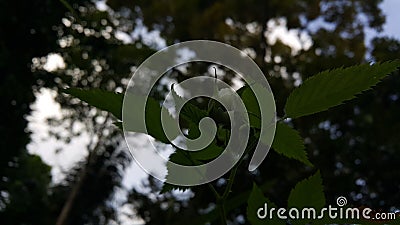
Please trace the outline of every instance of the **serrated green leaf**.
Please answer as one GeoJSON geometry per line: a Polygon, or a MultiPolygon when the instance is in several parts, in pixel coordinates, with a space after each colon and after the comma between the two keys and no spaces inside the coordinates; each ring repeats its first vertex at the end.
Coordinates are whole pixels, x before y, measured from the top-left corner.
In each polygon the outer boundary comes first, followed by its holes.
{"type": "Polygon", "coordinates": [[[322,208],[325,204],[325,198],[323,190],[322,179],[321,175],[318,170],[314,175],[299,182],[291,192],[288,199],[288,207],[311,207],[322,208]]]}
{"type": "Polygon", "coordinates": [[[207,112],[204,110],[202,110],[188,101],[187,101],[183,98],[177,94],[174,88],[174,84],[173,86],[172,84],[171,89],[172,96],[174,100],[176,109],[181,108],[181,111],[179,112],[181,117],[188,122],[199,123],[201,119],[207,116],[207,112]]]}
{"type": "Polygon", "coordinates": [[[323,111],[338,105],[347,100],[353,99],[357,95],[375,85],[388,74],[396,70],[400,65],[400,60],[378,63],[371,66],[367,64],[325,71],[309,78],[299,87],[292,92],[287,100],[285,107],[285,111],[288,117],[293,118],[297,118],[303,116],[312,114],[323,111]]]}
{"type": "Polygon", "coordinates": [[[255,95],[252,91],[250,87],[248,87],[243,90],[241,97],[248,113],[250,125],[252,127],[260,129],[261,127],[261,114],[259,106],[257,99],[255,95]]]}
{"type": "Polygon", "coordinates": [[[169,160],[170,161],[174,163],[187,166],[200,165],[201,163],[201,162],[197,160],[192,158],[190,154],[192,152],[179,149],[178,148],[175,152],[170,155],[169,160]]]}
{"type": "MultiPolygon", "coordinates": [[[[162,112],[162,108],[158,101],[153,98],[149,97],[141,96],[133,94],[129,94],[128,98],[130,103],[124,105],[125,109],[124,120],[123,122],[125,131],[135,132],[148,134],[156,139],[161,142],[166,143],[170,143],[164,132],[164,130],[161,121],[161,116],[163,111],[164,115],[164,126],[169,127],[177,127],[176,123],[172,117],[165,108],[162,112]],[[143,105],[145,107],[143,110],[143,105]]],[[[178,129],[170,129],[177,132],[171,134],[171,139],[175,139],[178,134],[178,129]]]]}
{"type": "Polygon", "coordinates": [[[200,161],[206,161],[214,159],[218,157],[224,150],[224,148],[220,147],[215,144],[215,142],[212,142],[211,144],[202,150],[191,152],[190,155],[193,159],[200,161]]]}
{"type": "MultiPolygon", "coordinates": [[[[145,116],[146,122],[147,133],[158,140],[164,143],[170,143],[170,142],[164,133],[163,124],[162,126],[161,117],[161,113],[162,108],[158,102],[155,99],[148,97],[147,100],[145,112],[146,112],[145,116]]],[[[173,123],[174,123],[172,117],[168,113],[165,118],[169,118],[165,120],[164,119],[165,124],[170,124],[171,127],[173,123]]],[[[177,135],[177,133],[174,134],[172,138],[175,138],[177,135]]]]}
{"type": "MultiPolygon", "coordinates": [[[[325,204],[325,198],[323,190],[322,180],[321,175],[318,170],[314,175],[296,184],[294,188],[290,193],[288,200],[288,208],[296,208],[300,211],[305,208],[313,208],[316,212],[315,217],[317,217],[320,210],[325,204]]],[[[296,224],[306,224],[311,220],[294,220],[293,223],[296,224]]]]}
{"type": "MultiPolygon", "coordinates": [[[[95,107],[109,112],[113,114],[117,119],[122,120],[122,107],[124,95],[119,93],[110,92],[98,89],[92,89],[86,90],[75,88],[71,88],[62,91],[64,92],[78,98],[83,101],[95,107]]],[[[169,143],[168,139],[165,135],[162,127],[161,120],[161,105],[154,99],[148,96],[147,100],[145,112],[150,112],[145,114],[147,133],[158,140],[165,143],[169,143]]],[[[133,115],[131,119],[130,124],[134,126],[128,126],[129,131],[146,133],[144,130],[139,130],[135,129],[135,119],[139,119],[143,118],[139,116],[135,117],[135,115],[140,115],[144,109],[133,108],[129,110],[133,115]]],[[[166,123],[170,124],[174,122],[170,115],[166,115],[166,123]]],[[[145,97],[137,97],[135,100],[139,102],[140,101],[144,101],[145,97]]],[[[115,125],[122,129],[122,124],[116,121],[115,125]]]]}
{"type": "Polygon", "coordinates": [[[244,86],[236,92],[240,93],[241,99],[242,99],[248,113],[250,125],[252,127],[260,129],[262,124],[264,126],[268,126],[271,121],[271,119],[275,118],[274,110],[271,110],[265,107],[275,106],[273,102],[265,102],[268,101],[273,101],[273,97],[271,92],[261,85],[256,83],[251,86],[244,86]],[[263,96],[263,100],[265,104],[261,104],[264,106],[263,111],[266,115],[261,116],[261,112],[260,105],[257,98],[252,89],[259,93],[264,93],[269,96],[263,96]]]}
{"type": "Polygon", "coordinates": [[[163,183],[162,189],[160,190],[160,194],[162,194],[172,191],[176,190],[179,191],[185,191],[191,188],[188,186],[180,186],[174,185],[167,183],[163,183]]]}
{"type": "Polygon", "coordinates": [[[247,218],[249,222],[253,225],[266,225],[264,224],[280,225],[280,224],[284,225],[286,224],[285,220],[282,220],[276,217],[276,215],[273,215],[272,219],[270,218],[269,209],[273,207],[276,208],[276,205],[264,196],[262,192],[254,182],[252,190],[249,197],[247,201],[247,218]],[[259,218],[257,214],[260,209],[260,214],[262,217],[265,213],[266,218],[259,218]],[[265,211],[265,203],[267,207],[266,206],[267,211],[265,211]],[[260,208],[264,208],[261,211],[260,208]]]}
{"type": "Polygon", "coordinates": [[[297,131],[286,124],[280,121],[276,126],[275,137],[272,144],[272,148],[278,153],[283,155],[289,158],[295,159],[309,166],[313,166],[311,162],[308,159],[307,154],[303,141],[301,137],[297,131]]]}
{"type": "MultiPolygon", "coordinates": [[[[217,157],[223,152],[224,148],[217,146],[215,139],[213,142],[203,149],[198,151],[189,151],[185,154],[187,154],[193,159],[199,161],[204,161],[211,160],[217,157]]],[[[197,138],[200,136],[200,132],[198,128],[198,125],[194,123],[190,123],[189,128],[188,138],[193,139],[197,138]]],[[[192,147],[188,146],[189,150],[192,147]]]]}
{"type": "Polygon", "coordinates": [[[77,88],[70,88],[62,91],[67,94],[69,94],[85,102],[94,107],[107,111],[111,113],[120,120],[122,119],[122,110],[123,94],[105,91],[100,89],[93,89],[85,90],[77,88]]]}
{"type": "MultiPolygon", "coordinates": [[[[187,156],[183,155],[186,153],[183,151],[178,149],[173,153],[171,154],[169,158],[169,162],[172,162],[181,165],[191,166],[194,165],[194,161],[190,160],[187,156]]],[[[169,174],[169,170],[168,170],[170,165],[171,164],[167,163],[167,169],[168,173],[166,177],[166,182],[163,183],[163,186],[161,190],[161,193],[165,193],[174,190],[181,190],[183,191],[189,188],[188,186],[180,186],[167,183],[168,181],[169,174]]]]}
{"type": "MultiPolygon", "coordinates": [[[[208,161],[213,159],[219,156],[223,151],[225,149],[216,145],[214,140],[210,145],[203,149],[198,151],[186,151],[181,149],[177,149],[174,153],[170,155],[169,160],[167,164],[167,169],[168,173],[166,177],[166,181],[163,186],[162,193],[173,190],[185,190],[190,187],[168,184],[170,177],[171,173],[179,173],[179,177],[185,176],[184,171],[171,171],[171,163],[175,163],[180,165],[189,166],[202,165],[204,161],[208,161]]],[[[206,173],[205,167],[198,170],[201,173],[206,173]]],[[[198,179],[198,177],[190,177],[194,179],[198,179]]],[[[189,177],[185,179],[190,179],[189,177]]]]}
{"type": "MultiPolygon", "coordinates": [[[[198,177],[196,177],[189,174],[187,174],[187,176],[191,176],[193,177],[186,177],[185,179],[186,173],[183,171],[171,170],[172,166],[171,168],[172,163],[187,166],[201,165],[202,164],[199,160],[195,159],[191,156],[190,152],[179,149],[177,149],[174,153],[170,155],[169,160],[167,163],[167,170],[168,172],[166,176],[166,180],[163,184],[162,188],[161,193],[164,193],[173,190],[181,190],[183,191],[190,188],[190,186],[184,186],[176,185],[168,183],[171,179],[171,177],[170,179],[171,173],[176,173],[178,174],[173,174],[173,176],[177,176],[183,179],[183,180],[187,180],[192,178],[194,179],[198,179],[198,177]]],[[[206,173],[205,168],[202,168],[198,170],[201,173],[206,173]]]]}
{"type": "Polygon", "coordinates": [[[230,129],[226,129],[221,126],[217,130],[217,139],[222,142],[226,145],[228,143],[230,136],[230,129]]]}
{"type": "Polygon", "coordinates": [[[236,92],[239,96],[243,96],[242,95],[244,91],[245,90],[250,86],[246,83],[245,85],[239,88],[236,92]]]}
{"type": "Polygon", "coordinates": [[[177,108],[179,108],[184,105],[185,101],[182,97],[177,94],[174,88],[174,84],[172,84],[171,87],[171,93],[177,110],[177,108]]]}
{"type": "Polygon", "coordinates": [[[180,114],[186,121],[190,121],[195,123],[199,123],[201,119],[208,116],[207,112],[206,111],[201,109],[194,105],[189,102],[187,102],[182,108],[180,114]]]}

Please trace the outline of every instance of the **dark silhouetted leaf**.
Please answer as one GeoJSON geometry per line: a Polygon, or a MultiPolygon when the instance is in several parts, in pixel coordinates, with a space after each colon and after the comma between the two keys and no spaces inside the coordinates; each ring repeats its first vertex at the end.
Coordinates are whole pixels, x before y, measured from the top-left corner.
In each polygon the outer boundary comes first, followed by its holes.
{"type": "Polygon", "coordinates": [[[93,89],[85,90],[77,88],[68,88],[70,89],[63,90],[63,92],[71,95],[78,98],[83,101],[94,107],[107,111],[111,113],[120,120],[122,120],[122,104],[124,95],[119,93],[110,92],[99,89],[93,89]]]}
{"type": "Polygon", "coordinates": [[[253,225],[266,225],[264,224],[280,225],[280,224],[284,225],[286,224],[285,220],[282,220],[278,218],[274,215],[271,220],[271,217],[270,219],[269,209],[273,207],[276,208],[276,207],[277,206],[264,196],[262,192],[254,182],[253,187],[247,202],[247,218],[249,222],[253,225]],[[260,208],[264,208],[260,214],[262,214],[266,213],[265,210],[265,204],[267,204],[267,213],[265,218],[259,218],[257,214],[260,208]]]}
{"type": "Polygon", "coordinates": [[[279,122],[276,127],[275,137],[272,144],[272,148],[277,152],[289,158],[292,158],[300,161],[309,166],[312,166],[312,163],[308,159],[304,144],[302,139],[297,131],[286,124],[281,122],[279,122]]]}
{"type": "Polygon", "coordinates": [[[285,111],[288,117],[295,118],[323,111],[340,104],[344,101],[352,99],[361,92],[369,89],[390,73],[396,70],[400,65],[400,60],[378,63],[371,66],[366,64],[344,68],[335,69],[322,72],[308,79],[299,87],[293,91],[287,100],[285,107],[285,111]]]}
{"type": "MultiPolygon", "coordinates": [[[[304,208],[311,208],[315,209],[315,217],[317,217],[321,208],[325,206],[325,198],[323,190],[322,179],[319,171],[312,176],[296,184],[295,188],[291,192],[288,199],[288,208],[297,208],[300,212],[304,208]]],[[[294,220],[293,223],[296,224],[307,224],[307,222],[311,220],[306,219],[304,220],[294,220]]]]}

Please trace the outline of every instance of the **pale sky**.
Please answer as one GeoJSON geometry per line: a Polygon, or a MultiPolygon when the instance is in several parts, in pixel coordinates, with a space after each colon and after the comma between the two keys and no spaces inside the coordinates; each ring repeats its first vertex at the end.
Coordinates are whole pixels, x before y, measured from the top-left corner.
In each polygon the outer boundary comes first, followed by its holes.
{"type": "Polygon", "coordinates": [[[381,8],[386,15],[386,23],[384,27],[384,31],[383,34],[397,39],[400,39],[400,12],[399,14],[400,6],[400,1],[398,0],[385,0],[382,5],[381,8]]]}

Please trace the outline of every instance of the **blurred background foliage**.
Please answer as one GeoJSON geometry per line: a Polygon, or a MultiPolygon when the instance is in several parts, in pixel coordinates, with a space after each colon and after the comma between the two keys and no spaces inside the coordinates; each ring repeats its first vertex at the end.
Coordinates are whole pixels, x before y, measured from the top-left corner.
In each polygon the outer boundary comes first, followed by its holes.
{"type": "MultiPolygon", "coordinates": [[[[209,221],[215,225],[215,199],[204,186],[194,187],[189,198],[180,198],[178,192],[159,195],[160,184],[150,178],[143,181],[147,191],[141,191],[134,188],[125,191],[125,196],[121,198],[122,180],[127,167],[132,163],[121,133],[113,124],[112,117],[60,92],[64,87],[99,88],[123,93],[131,74],[142,61],[162,47],[185,40],[206,39],[221,41],[239,48],[251,56],[267,76],[275,96],[279,116],[283,116],[283,106],[290,91],[311,75],[330,68],[395,59],[400,57],[400,44],[398,40],[382,36],[374,38],[369,44],[365,42],[366,29],[381,32],[385,17],[379,7],[381,0],[246,0],[242,1],[214,0],[133,1],[113,0],[102,2],[79,0],[33,0],[24,2],[0,0],[0,99],[1,103],[0,150],[0,224],[135,224],[185,224],[189,221],[199,224],[209,221]],[[27,149],[31,133],[28,128],[28,117],[31,113],[35,97],[44,88],[58,92],[55,98],[61,105],[62,118],[49,118],[50,134],[67,144],[83,133],[89,134],[90,142],[81,150],[87,155],[69,171],[65,171],[65,179],[59,182],[52,182],[51,167],[45,164],[39,156],[29,153],[27,149]],[[288,29],[298,37],[300,45],[294,46],[274,36],[274,29],[278,26],[288,29]],[[56,68],[46,67],[50,54],[62,56],[64,64],[56,68]],[[124,200],[116,205],[117,198],[124,200]]],[[[383,81],[376,88],[345,104],[323,113],[298,119],[292,124],[305,139],[310,161],[321,170],[328,204],[334,204],[335,198],[341,195],[346,196],[351,204],[392,211],[399,210],[400,197],[399,148],[400,80],[398,72],[383,81]]],[[[230,202],[229,220],[234,224],[245,224],[245,202],[253,181],[259,184],[267,196],[280,206],[287,206],[285,200],[294,184],[311,174],[313,169],[271,152],[256,173],[249,173],[244,165],[239,171],[230,202]]],[[[196,74],[208,73],[207,66],[194,64],[183,70],[170,71],[180,81],[196,74]]],[[[218,188],[223,185],[224,177],[214,183],[218,188]]],[[[223,78],[229,82],[228,75],[223,78]]]]}

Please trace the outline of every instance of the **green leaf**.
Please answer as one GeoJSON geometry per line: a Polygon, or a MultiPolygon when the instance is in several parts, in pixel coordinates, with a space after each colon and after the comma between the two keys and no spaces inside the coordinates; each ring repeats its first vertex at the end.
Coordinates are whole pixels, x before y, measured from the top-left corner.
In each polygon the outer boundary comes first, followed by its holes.
{"type": "MultiPolygon", "coordinates": [[[[322,180],[321,175],[318,170],[314,175],[296,184],[295,188],[291,192],[288,199],[288,208],[297,208],[300,212],[304,208],[311,208],[315,209],[316,213],[316,218],[319,214],[320,209],[325,206],[325,198],[323,190],[322,180]]],[[[305,224],[310,220],[293,220],[294,224],[305,224]]]]}
{"type": "Polygon", "coordinates": [[[176,84],[172,84],[171,87],[171,92],[175,105],[176,109],[184,105],[185,101],[181,96],[177,94],[174,88],[174,85],[176,84]]]}
{"type": "MultiPolygon", "coordinates": [[[[211,160],[219,156],[225,149],[216,145],[215,139],[210,145],[203,149],[198,151],[186,151],[181,149],[177,149],[174,153],[170,155],[169,161],[167,164],[167,169],[168,173],[166,177],[168,183],[169,176],[171,171],[170,168],[170,162],[176,163],[176,164],[188,166],[199,165],[204,164],[201,162],[211,160]]],[[[173,185],[165,182],[160,193],[164,193],[173,190],[177,190],[184,191],[190,187],[184,186],[173,185]]],[[[188,137],[192,139],[197,138],[200,134],[197,124],[193,123],[194,122],[189,122],[189,132],[188,137]]]]}
{"type": "Polygon", "coordinates": [[[275,118],[274,110],[271,110],[271,106],[275,106],[274,105],[273,99],[272,92],[268,90],[260,84],[256,83],[251,86],[245,86],[239,89],[236,93],[240,93],[241,99],[242,99],[248,113],[250,124],[250,126],[259,129],[263,126],[268,126],[271,120],[275,118]],[[263,93],[268,96],[263,96],[263,100],[265,104],[260,105],[252,89],[257,93],[263,93]],[[261,114],[261,110],[266,114],[262,118],[261,114]],[[260,110],[260,106],[262,106],[265,108],[261,109],[260,110]]]}
{"type": "MultiPolygon", "coordinates": [[[[207,116],[207,112],[204,110],[202,110],[190,102],[190,101],[185,103],[185,101],[182,97],[177,94],[172,84],[171,89],[172,96],[175,102],[176,110],[181,106],[183,106],[180,112],[180,115],[183,119],[188,125],[189,131],[187,136],[191,139],[195,139],[199,137],[200,133],[198,125],[201,120],[207,116]]],[[[187,152],[185,153],[193,159],[198,161],[202,160],[210,160],[215,158],[223,152],[224,148],[220,147],[216,145],[214,140],[210,145],[199,151],[187,152]]],[[[189,148],[191,146],[186,146],[189,148]]]]}
{"type": "Polygon", "coordinates": [[[165,143],[169,144],[170,142],[166,135],[165,136],[163,125],[161,121],[161,117],[164,116],[163,122],[165,127],[169,128],[171,140],[175,139],[179,132],[178,124],[172,117],[167,109],[160,105],[158,101],[151,97],[141,96],[136,94],[130,93],[126,93],[127,100],[124,105],[124,112],[127,112],[124,115],[124,130],[129,131],[143,133],[150,135],[159,141],[165,143]],[[145,109],[142,108],[145,106],[145,109]]]}
{"type": "MultiPolygon", "coordinates": [[[[145,116],[146,122],[147,133],[158,140],[164,143],[170,143],[170,142],[164,133],[164,131],[161,120],[161,111],[162,109],[159,103],[154,99],[148,96],[147,100],[145,112],[146,112],[145,116]]],[[[166,116],[167,120],[163,121],[167,124],[173,124],[173,120],[169,113],[166,116]]],[[[174,139],[177,135],[177,132],[173,137],[174,139]]]]}
{"type": "Polygon", "coordinates": [[[322,208],[325,204],[325,198],[323,190],[322,179],[321,175],[318,170],[314,175],[308,178],[297,183],[295,187],[291,192],[289,196],[288,203],[288,207],[311,207],[322,208]]]}
{"type": "MultiPolygon", "coordinates": [[[[203,164],[199,161],[191,157],[190,152],[184,150],[178,149],[175,152],[170,155],[169,160],[167,164],[167,169],[168,173],[166,176],[166,182],[163,183],[163,187],[162,188],[161,193],[164,193],[169,191],[176,190],[184,191],[190,188],[190,186],[183,186],[175,185],[168,183],[167,183],[171,174],[169,173],[174,172],[170,170],[171,162],[174,163],[181,165],[188,166],[200,165],[203,164]]],[[[180,173],[181,175],[185,175],[185,173],[180,173]]]]}
{"type": "MultiPolygon", "coordinates": [[[[190,166],[194,165],[193,161],[188,158],[185,154],[186,154],[183,150],[179,150],[179,149],[170,155],[169,160],[171,162],[182,165],[190,166]]],[[[177,190],[184,191],[187,189],[189,189],[189,186],[181,186],[170,184],[166,182],[164,182],[160,193],[165,193],[173,190],[177,190]]],[[[167,164],[167,171],[170,164],[168,162],[167,164]]],[[[166,179],[168,182],[168,175],[170,174],[167,174],[166,179]]]]}
{"type": "MultiPolygon", "coordinates": [[[[64,92],[78,98],[83,101],[95,107],[109,112],[113,114],[117,119],[122,120],[122,107],[124,95],[119,93],[110,92],[98,89],[92,89],[86,90],[75,88],[71,88],[62,91],[64,92]]],[[[162,127],[161,120],[161,105],[154,99],[148,96],[147,100],[145,114],[147,133],[158,140],[165,143],[169,143],[169,141],[165,135],[162,127]]],[[[129,124],[128,130],[135,132],[146,132],[143,130],[137,130],[134,125],[136,119],[140,120],[142,117],[134,115],[140,115],[144,109],[135,108],[135,107],[130,110],[133,115],[129,124]]],[[[173,123],[172,117],[168,114],[166,120],[168,124],[173,123]]],[[[134,99],[139,102],[140,101],[144,101],[144,97],[138,97],[134,99]]],[[[120,128],[122,128],[122,123],[113,123],[120,128]]]]}
{"type": "Polygon", "coordinates": [[[161,191],[160,189],[160,194],[164,194],[165,193],[176,190],[178,191],[182,191],[182,192],[187,190],[190,189],[190,186],[180,186],[171,184],[164,182],[161,191]]]}
{"type": "Polygon", "coordinates": [[[193,159],[200,161],[206,161],[214,159],[218,157],[224,150],[224,148],[220,147],[215,144],[215,142],[212,142],[210,145],[203,149],[199,151],[191,152],[190,154],[193,159]]]}
{"type": "MultiPolygon", "coordinates": [[[[182,165],[191,166],[193,165],[193,163],[189,158],[184,155],[185,153],[181,150],[177,150],[177,151],[171,154],[169,158],[169,161],[182,165]]],[[[163,185],[161,192],[161,193],[165,193],[173,190],[177,190],[184,191],[187,189],[189,189],[189,186],[181,186],[170,184],[166,182],[164,182],[163,185]]],[[[166,179],[168,182],[168,175],[167,173],[166,179]]],[[[167,169],[168,171],[168,166],[171,164],[167,164],[167,169]]]]}
{"type": "Polygon", "coordinates": [[[276,208],[276,205],[264,196],[262,192],[254,182],[253,187],[247,202],[247,218],[249,222],[253,225],[263,225],[267,224],[280,225],[280,224],[284,225],[286,224],[285,220],[282,220],[276,217],[276,215],[273,215],[272,219],[270,218],[269,209],[273,207],[276,208]],[[260,209],[260,214],[263,215],[266,213],[266,217],[264,218],[259,218],[257,214],[260,209]],[[267,213],[265,210],[265,203],[266,205],[267,213]],[[262,210],[259,208],[263,208],[262,210]]]}
{"type": "MultiPolygon", "coordinates": [[[[211,160],[219,156],[224,150],[225,149],[217,145],[215,140],[202,150],[196,151],[187,151],[186,154],[190,156],[193,159],[199,161],[204,161],[211,160]]],[[[188,138],[193,139],[197,138],[200,136],[200,132],[197,124],[190,122],[189,125],[189,129],[188,138]]],[[[190,146],[187,147],[190,148],[190,146]]]]}
{"type": "Polygon", "coordinates": [[[123,94],[105,91],[100,89],[93,89],[85,90],[77,88],[70,88],[62,91],[67,94],[69,94],[80,99],[80,100],[84,101],[90,105],[100,109],[107,111],[111,113],[120,120],[122,120],[122,110],[123,94]]]}
{"type": "Polygon", "coordinates": [[[182,108],[180,114],[184,120],[193,122],[198,124],[202,118],[207,117],[208,115],[206,111],[199,108],[193,104],[192,104],[189,102],[187,102],[182,108]]]}
{"type": "Polygon", "coordinates": [[[285,111],[288,117],[293,118],[297,118],[303,116],[312,114],[323,111],[340,104],[344,101],[355,98],[355,95],[359,94],[375,85],[388,74],[396,70],[400,65],[400,60],[378,63],[371,66],[367,64],[325,71],[309,78],[299,87],[292,92],[287,100],[285,107],[285,111]]]}
{"type": "Polygon", "coordinates": [[[256,97],[251,88],[247,86],[248,87],[243,90],[241,97],[248,113],[249,118],[250,126],[253,127],[260,129],[261,127],[261,114],[258,102],[256,97]]]}
{"type": "Polygon", "coordinates": [[[174,84],[172,85],[171,86],[171,91],[173,99],[174,99],[176,110],[178,110],[178,108],[182,107],[180,113],[179,111],[181,117],[187,122],[199,123],[201,119],[207,116],[207,112],[204,110],[202,110],[193,104],[189,101],[187,101],[182,97],[177,94],[174,88],[174,84]]]}
{"type": "Polygon", "coordinates": [[[217,130],[217,135],[216,135],[218,140],[224,144],[224,146],[226,146],[229,140],[230,136],[230,129],[226,129],[221,126],[217,130]]]}
{"type": "Polygon", "coordinates": [[[313,166],[311,162],[308,159],[307,154],[303,141],[301,137],[297,131],[286,124],[282,122],[279,122],[276,127],[275,137],[272,144],[272,148],[278,153],[283,155],[289,158],[292,158],[298,160],[303,163],[309,166],[313,166]]]}

